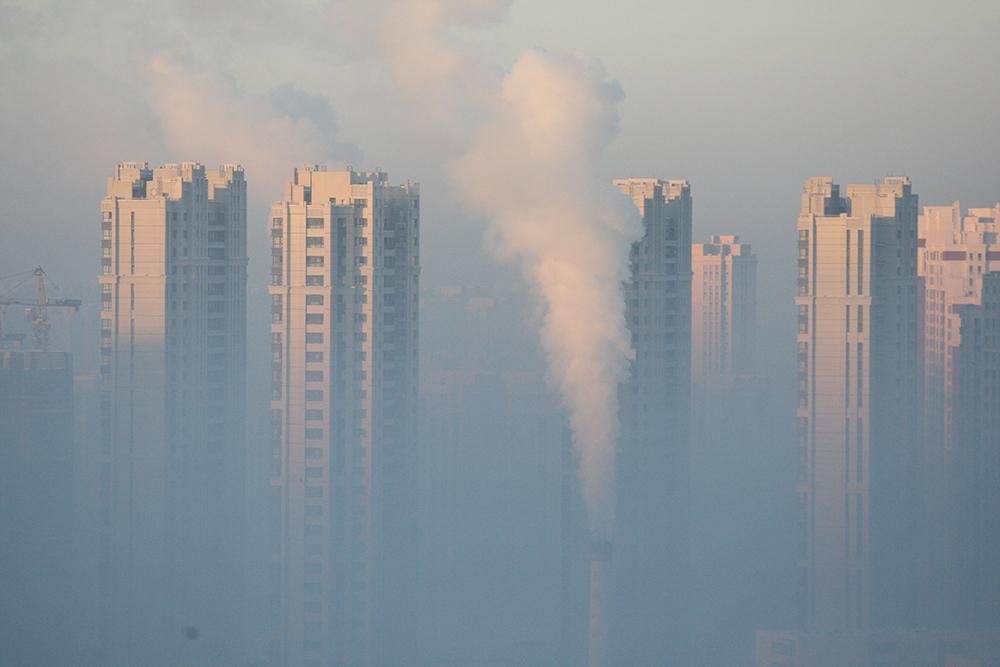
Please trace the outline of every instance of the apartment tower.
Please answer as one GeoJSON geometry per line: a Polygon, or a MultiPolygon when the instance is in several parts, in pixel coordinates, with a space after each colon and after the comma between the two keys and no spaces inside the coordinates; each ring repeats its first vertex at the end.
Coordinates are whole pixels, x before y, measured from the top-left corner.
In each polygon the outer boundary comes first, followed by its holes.
{"type": "Polygon", "coordinates": [[[626,320],[635,354],[627,378],[620,387],[620,436],[616,464],[617,508],[610,570],[611,589],[608,664],[639,665],[690,663],[689,518],[690,499],[691,273],[692,201],[688,181],[632,178],[616,180],[615,185],[636,204],[643,221],[644,235],[630,250],[631,277],[623,287],[626,304],[626,320]]]}
{"type": "Polygon", "coordinates": [[[271,304],[272,382],[271,535],[272,661],[291,666],[406,664],[413,659],[416,607],[416,447],[417,317],[419,266],[419,186],[392,186],[384,172],[328,171],[318,165],[294,170],[281,201],[272,206],[269,226],[272,242],[271,304]]]}
{"type": "Polygon", "coordinates": [[[756,281],[757,260],[749,244],[740,243],[738,236],[712,236],[708,243],[692,243],[692,381],[699,390],[718,390],[732,387],[736,378],[750,375],[754,368],[755,345],[756,281]]]}
{"type": "Polygon", "coordinates": [[[109,664],[233,664],[241,651],[240,619],[245,400],[246,244],[246,184],[241,166],[228,164],[212,171],[193,161],[150,168],[145,163],[128,162],[117,165],[101,205],[102,255],[101,367],[102,485],[106,533],[102,536],[103,588],[107,592],[103,641],[109,664]]]}
{"type": "Polygon", "coordinates": [[[71,640],[75,619],[71,616],[75,587],[73,576],[73,516],[74,418],[73,367],[71,354],[23,346],[23,336],[11,335],[0,341],[0,533],[4,538],[0,568],[0,664],[19,665],[73,664],[75,644],[71,640]]]}
{"type": "Polygon", "coordinates": [[[914,606],[916,579],[913,566],[915,489],[919,429],[917,425],[917,198],[907,177],[887,177],[878,184],[849,185],[845,197],[830,177],[816,177],[806,180],[798,226],[798,409],[799,466],[797,492],[800,536],[799,588],[803,629],[820,633],[854,631],[876,626],[905,624],[914,606]]]}
{"type": "Polygon", "coordinates": [[[997,313],[995,284],[1000,271],[1000,204],[992,208],[971,208],[963,215],[959,202],[947,206],[925,207],[919,221],[919,269],[922,295],[922,326],[924,394],[924,463],[930,561],[928,579],[939,584],[929,603],[942,611],[938,622],[957,622],[967,626],[991,626],[998,612],[996,579],[1000,570],[995,564],[1000,532],[993,526],[998,505],[995,415],[1000,378],[996,373],[997,313]]]}

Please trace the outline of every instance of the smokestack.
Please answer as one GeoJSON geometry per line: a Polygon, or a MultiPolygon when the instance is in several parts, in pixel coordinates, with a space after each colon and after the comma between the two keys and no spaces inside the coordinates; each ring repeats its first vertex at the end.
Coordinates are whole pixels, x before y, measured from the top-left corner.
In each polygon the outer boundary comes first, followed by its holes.
{"type": "Polygon", "coordinates": [[[591,542],[590,567],[589,621],[588,630],[588,667],[604,667],[608,664],[607,653],[607,631],[610,583],[610,564],[612,552],[612,544],[606,540],[595,540],[591,542]]]}

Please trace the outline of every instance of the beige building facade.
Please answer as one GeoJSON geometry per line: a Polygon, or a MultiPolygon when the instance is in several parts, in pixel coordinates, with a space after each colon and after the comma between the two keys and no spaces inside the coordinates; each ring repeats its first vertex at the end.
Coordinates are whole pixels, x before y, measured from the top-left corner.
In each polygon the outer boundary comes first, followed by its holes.
{"type": "Polygon", "coordinates": [[[955,354],[961,343],[961,305],[980,305],[982,298],[983,278],[993,270],[1000,270],[1000,204],[993,208],[970,209],[963,215],[960,204],[956,202],[949,206],[925,206],[919,220],[920,237],[919,266],[923,296],[923,365],[925,389],[925,436],[930,446],[951,450],[955,427],[955,354]]]}
{"type": "Polygon", "coordinates": [[[732,387],[736,379],[753,374],[756,345],[756,282],[757,260],[749,244],[739,242],[738,236],[712,236],[707,243],[692,243],[691,257],[692,273],[692,380],[695,388],[701,390],[714,390],[732,387]]]}
{"type": "Polygon", "coordinates": [[[1000,507],[996,490],[1000,477],[996,456],[998,392],[1000,388],[996,350],[1000,315],[997,311],[997,286],[1000,273],[1000,204],[992,208],[972,208],[963,213],[959,201],[949,206],[924,207],[920,222],[920,277],[923,296],[922,321],[924,400],[924,458],[929,540],[929,579],[939,582],[930,601],[940,610],[941,621],[976,627],[988,626],[1000,611],[997,558],[1000,536],[994,518],[1000,507]]]}
{"type": "Polygon", "coordinates": [[[102,501],[106,532],[102,537],[103,586],[106,593],[103,641],[109,663],[154,665],[236,660],[240,649],[239,623],[241,576],[245,398],[246,257],[246,183],[241,166],[227,165],[211,171],[194,161],[151,168],[145,163],[128,162],[117,165],[101,205],[102,261],[101,361],[102,501]],[[202,640],[182,642],[182,628],[195,628],[202,640]]]}
{"type": "Polygon", "coordinates": [[[417,305],[419,270],[419,188],[415,185],[392,186],[383,172],[329,171],[316,165],[295,170],[282,199],[271,208],[272,270],[271,286],[272,416],[270,511],[272,576],[269,586],[273,610],[270,631],[273,662],[291,666],[404,664],[412,657],[416,608],[416,457],[417,305]]]}
{"type": "Polygon", "coordinates": [[[800,569],[798,583],[802,624],[808,631],[837,632],[899,622],[908,612],[914,579],[909,557],[916,459],[918,383],[917,370],[917,199],[906,177],[888,177],[876,184],[849,185],[845,196],[829,176],[807,179],[797,223],[798,237],[798,406],[797,411],[799,454],[797,494],[800,569]]]}

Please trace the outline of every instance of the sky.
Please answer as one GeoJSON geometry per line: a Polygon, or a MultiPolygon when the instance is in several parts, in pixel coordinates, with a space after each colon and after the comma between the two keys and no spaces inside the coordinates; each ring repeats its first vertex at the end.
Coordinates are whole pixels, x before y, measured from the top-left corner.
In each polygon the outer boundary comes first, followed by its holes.
{"type": "MultiPolygon", "coordinates": [[[[525,50],[537,48],[559,55],[581,54],[599,61],[624,92],[617,136],[610,141],[599,166],[603,175],[689,178],[695,203],[695,240],[713,233],[737,233],[758,249],[762,294],[773,293],[777,318],[762,317],[764,341],[783,337],[767,323],[789,321],[793,223],[804,178],[831,174],[840,182],[867,182],[890,173],[907,173],[924,204],[961,200],[967,205],[989,205],[998,198],[1000,137],[993,123],[1000,98],[993,76],[1000,57],[1000,7],[990,1],[932,2],[650,2],[582,3],[567,1],[438,3],[452,14],[436,34],[413,13],[414,3],[299,0],[284,3],[175,0],[143,2],[0,0],[0,191],[5,214],[0,226],[0,276],[44,264],[55,281],[86,299],[97,265],[95,225],[105,180],[118,160],[240,162],[247,167],[251,191],[250,223],[261,222],[293,163],[309,161],[387,169],[395,180],[421,181],[424,195],[423,287],[511,280],[517,271],[486,260],[486,220],[457,197],[447,167],[462,150],[477,110],[451,108],[454,100],[474,96],[483,79],[499,79],[525,50]],[[451,90],[441,90],[442,71],[421,65],[437,54],[418,50],[428,33],[463,62],[451,90]],[[181,119],[173,112],[187,101],[204,110],[181,119]],[[377,27],[396,16],[392,31],[377,27]]],[[[778,343],[762,351],[769,363],[788,359],[778,343]]],[[[265,268],[251,257],[251,285],[262,285],[265,268]]]]}

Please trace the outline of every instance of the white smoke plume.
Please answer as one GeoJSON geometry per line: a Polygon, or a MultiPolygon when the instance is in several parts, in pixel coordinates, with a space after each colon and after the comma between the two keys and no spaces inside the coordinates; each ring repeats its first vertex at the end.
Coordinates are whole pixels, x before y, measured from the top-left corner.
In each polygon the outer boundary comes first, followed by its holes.
{"type": "Polygon", "coordinates": [[[435,130],[452,135],[466,123],[496,84],[489,77],[489,72],[480,66],[473,53],[464,46],[456,30],[482,28],[500,20],[506,13],[512,0],[388,0],[378,18],[376,32],[379,51],[393,82],[419,115],[421,122],[435,130]]]}
{"type": "Polygon", "coordinates": [[[325,98],[304,92],[289,84],[278,85],[266,95],[254,95],[240,89],[228,78],[192,67],[170,53],[160,53],[151,59],[146,70],[147,97],[152,110],[157,117],[168,149],[179,158],[204,161],[209,168],[221,162],[239,162],[246,168],[248,180],[253,179],[253,197],[268,201],[278,198],[293,166],[309,162],[347,163],[359,159],[357,147],[336,141],[337,126],[335,114],[325,98]]]}
{"type": "Polygon", "coordinates": [[[597,62],[580,57],[564,58],[533,50],[522,55],[508,74],[494,102],[492,116],[473,135],[466,154],[453,164],[453,179],[469,204],[493,220],[493,232],[501,258],[518,262],[539,297],[543,311],[542,342],[548,357],[550,380],[559,391],[570,417],[583,491],[593,532],[607,536],[614,514],[614,455],[617,432],[617,388],[632,352],[625,321],[621,284],[627,279],[630,245],[641,236],[642,226],[635,208],[598,169],[605,146],[618,130],[617,104],[623,99],[623,92],[597,62]]]}

